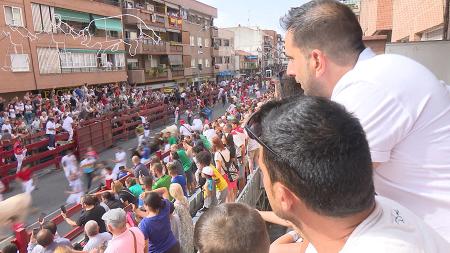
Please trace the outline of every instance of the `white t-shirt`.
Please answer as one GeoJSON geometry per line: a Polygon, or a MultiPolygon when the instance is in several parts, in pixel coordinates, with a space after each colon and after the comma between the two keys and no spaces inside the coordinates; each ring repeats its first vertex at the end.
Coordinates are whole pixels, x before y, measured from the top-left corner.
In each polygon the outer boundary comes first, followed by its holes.
{"type": "Polygon", "coordinates": [[[193,124],[192,126],[192,130],[195,131],[202,131],[203,127],[203,123],[202,123],[201,119],[195,118],[192,123],[193,124]]]}
{"type": "MultiPolygon", "coordinates": [[[[343,248],[338,252],[343,253],[378,253],[382,252],[397,253],[440,253],[449,252],[450,247],[449,243],[436,232],[423,222],[424,221],[409,210],[396,202],[380,196],[376,196],[376,206],[374,210],[362,223],[357,226],[348,239],[343,248]]],[[[305,253],[316,253],[317,251],[310,243],[305,253]]]]}
{"type": "Polygon", "coordinates": [[[78,173],[77,162],[75,155],[64,155],[61,160],[61,164],[63,167],[65,174],[66,178],[69,179],[70,174],[73,174],[78,173]]]}
{"type": "Polygon", "coordinates": [[[374,171],[375,190],[379,194],[394,200],[409,208],[450,242],[450,94],[448,90],[428,69],[407,57],[385,54],[363,60],[359,60],[355,67],[340,79],[334,89],[331,99],[345,106],[347,110],[358,117],[365,131],[370,146],[372,161],[380,164],[374,171]]]}
{"type": "Polygon", "coordinates": [[[74,127],[72,127],[73,119],[69,116],[68,116],[64,119],[63,123],[62,128],[66,130],[70,130],[74,127]]]}
{"type": "Polygon", "coordinates": [[[191,136],[192,134],[191,130],[192,132],[192,130],[190,125],[188,124],[182,124],[184,125],[180,126],[180,134],[184,136],[191,136]]]}
{"type": "Polygon", "coordinates": [[[89,240],[83,248],[83,251],[87,251],[92,250],[96,248],[100,247],[103,245],[107,245],[107,242],[112,239],[112,235],[111,234],[107,232],[102,232],[104,233],[100,233],[94,236],[89,238],[89,240]]]}
{"type": "Polygon", "coordinates": [[[124,151],[120,151],[115,153],[115,160],[117,161],[121,161],[115,164],[118,166],[119,167],[124,166],[125,168],[126,164],[126,152],[124,151]]]}
{"type": "Polygon", "coordinates": [[[217,136],[217,134],[214,129],[208,129],[204,131],[203,134],[208,140],[211,144],[212,143],[212,139],[217,136]]]}
{"type": "Polygon", "coordinates": [[[222,162],[222,166],[221,171],[223,171],[225,167],[225,162],[228,162],[230,161],[230,152],[226,147],[225,149],[219,152],[220,151],[215,152],[214,156],[214,160],[216,161],[220,161],[222,162]],[[222,159],[222,155],[225,160],[225,161],[222,159]]]}
{"type": "Polygon", "coordinates": [[[55,135],[56,133],[56,127],[55,123],[51,121],[47,121],[46,126],[46,134],[50,134],[55,135]],[[50,130],[50,128],[53,128],[53,130],[50,130]]]}
{"type": "Polygon", "coordinates": [[[7,129],[8,133],[12,134],[12,128],[11,124],[3,124],[1,130],[2,134],[3,133],[5,129],[6,131],[7,129]]]}

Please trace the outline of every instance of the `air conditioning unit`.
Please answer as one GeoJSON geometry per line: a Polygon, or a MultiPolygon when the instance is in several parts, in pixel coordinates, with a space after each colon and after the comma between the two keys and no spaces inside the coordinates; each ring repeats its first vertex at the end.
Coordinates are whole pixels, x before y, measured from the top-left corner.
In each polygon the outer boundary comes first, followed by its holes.
{"type": "Polygon", "coordinates": [[[166,64],[159,64],[158,67],[165,69],[166,68],[166,64]]]}

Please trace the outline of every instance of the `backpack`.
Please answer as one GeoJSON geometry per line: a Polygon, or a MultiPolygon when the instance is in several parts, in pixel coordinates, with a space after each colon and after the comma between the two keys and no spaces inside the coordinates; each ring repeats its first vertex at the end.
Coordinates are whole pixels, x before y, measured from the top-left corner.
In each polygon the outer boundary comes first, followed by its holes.
{"type": "Polygon", "coordinates": [[[227,175],[230,182],[233,182],[239,178],[239,171],[235,163],[231,161],[231,156],[228,162],[226,162],[221,152],[219,152],[225,164],[225,166],[224,170],[227,175]]]}

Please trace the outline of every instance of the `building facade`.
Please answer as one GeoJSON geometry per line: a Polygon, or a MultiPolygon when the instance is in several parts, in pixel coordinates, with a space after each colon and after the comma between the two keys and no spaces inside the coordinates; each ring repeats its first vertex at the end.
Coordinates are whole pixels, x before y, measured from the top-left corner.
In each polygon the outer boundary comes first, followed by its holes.
{"type": "Polygon", "coordinates": [[[87,84],[109,83],[123,81],[127,79],[125,67],[125,49],[122,34],[121,9],[118,1],[54,0],[9,0],[0,2],[3,9],[0,13],[0,60],[3,65],[0,70],[0,93],[31,91],[41,89],[63,88],[87,84]]]}
{"type": "Polygon", "coordinates": [[[424,1],[414,0],[361,0],[360,23],[365,36],[380,35],[387,35],[387,40],[393,42],[423,41],[432,40],[440,40],[443,38],[444,16],[444,9],[445,1],[435,0],[424,1]]]}
{"type": "Polygon", "coordinates": [[[218,37],[213,39],[213,49],[215,53],[213,56],[214,71],[216,78],[218,81],[229,78],[233,77],[235,74],[235,63],[234,40],[234,32],[225,29],[219,28],[218,31],[218,37]]]}
{"type": "Polygon", "coordinates": [[[154,88],[182,85],[200,80],[214,80],[212,39],[218,36],[217,28],[213,27],[213,21],[217,14],[217,9],[194,0],[52,0],[0,0],[0,4],[3,9],[0,13],[0,61],[3,65],[0,69],[0,93],[19,92],[58,88],[68,88],[85,84],[93,84],[114,83],[124,81],[139,85],[149,85],[154,88]]]}

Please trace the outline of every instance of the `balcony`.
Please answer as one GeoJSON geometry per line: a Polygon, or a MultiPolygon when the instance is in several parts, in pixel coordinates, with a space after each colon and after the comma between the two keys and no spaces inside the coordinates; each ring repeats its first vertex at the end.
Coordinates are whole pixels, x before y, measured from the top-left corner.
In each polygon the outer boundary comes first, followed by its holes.
{"type": "Polygon", "coordinates": [[[211,30],[211,35],[213,38],[217,38],[218,36],[218,29],[216,27],[212,27],[211,30]]]}
{"type": "Polygon", "coordinates": [[[172,54],[182,54],[183,52],[183,45],[179,44],[180,45],[174,44],[170,44],[168,50],[169,53],[172,54]]]}
{"type": "Polygon", "coordinates": [[[147,70],[142,69],[128,70],[128,81],[131,83],[143,83],[157,81],[161,81],[168,80],[169,78],[169,74],[170,70],[166,69],[156,68],[145,69],[147,70]]]}
{"type": "Polygon", "coordinates": [[[151,26],[164,28],[165,24],[165,20],[163,16],[161,21],[161,16],[160,16],[149,11],[144,9],[136,8],[124,8],[123,10],[123,14],[127,14],[123,16],[123,21],[125,25],[137,25],[142,24],[143,26],[143,21],[147,26],[151,27],[151,26]]]}
{"type": "Polygon", "coordinates": [[[167,43],[162,41],[157,44],[152,40],[146,39],[148,40],[142,40],[138,41],[134,40],[130,42],[131,41],[127,40],[125,41],[132,44],[132,46],[126,45],[125,44],[125,49],[126,51],[134,53],[134,47],[136,47],[136,51],[135,54],[152,55],[162,55],[167,54],[168,50],[168,45],[167,43]],[[130,49],[131,46],[131,51],[130,49]]]}
{"type": "Polygon", "coordinates": [[[92,1],[106,4],[116,6],[120,6],[120,2],[117,0],[94,0],[92,1]]]}
{"type": "Polygon", "coordinates": [[[131,83],[145,83],[145,74],[144,70],[140,69],[138,70],[128,70],[128,81],[131,83]]]}
{"type": "Polygon", "coordinates": [[[181,30],[182,28],[182,18],[177,16],[172,15],[168,15],[165,21],[165,27],[168,29],[174,29],[181,30]]]}
{"type": "Polygon", "coordinates": [[[169,69],[157,68],[151,68],[147,70],[145,70],[145,80],[146,82],[157,81],[167,80],[169,77],[169,69]]]}
{"type": "Polygon", "coordinates": [[[172,72],[172,76],[173,78],[180,77],[184,77],[184,70],[183,68],[179,69],[177,68],[173,68],[171,72],[172,72]]]}

